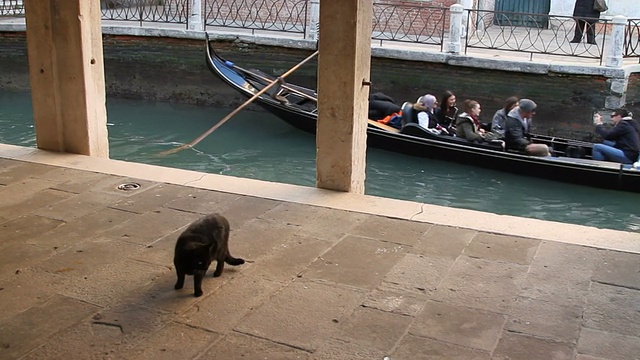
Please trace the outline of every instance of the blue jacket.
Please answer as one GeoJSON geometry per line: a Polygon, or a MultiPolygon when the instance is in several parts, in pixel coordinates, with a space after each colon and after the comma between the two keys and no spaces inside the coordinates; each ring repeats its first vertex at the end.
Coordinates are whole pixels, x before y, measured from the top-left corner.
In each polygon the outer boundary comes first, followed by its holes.
{"type": "Polygon", "coordinates": [[[636,121],[630,117],[625,117],[617,124],[609,129],[604,125],[597,125],[595,131],[605,140],[615,141],[614,147],[623,151],[626,157],[630,160],[635,161],[638,159],[640,147],[640,140],[638,132],[638,125],[636,121]]]}

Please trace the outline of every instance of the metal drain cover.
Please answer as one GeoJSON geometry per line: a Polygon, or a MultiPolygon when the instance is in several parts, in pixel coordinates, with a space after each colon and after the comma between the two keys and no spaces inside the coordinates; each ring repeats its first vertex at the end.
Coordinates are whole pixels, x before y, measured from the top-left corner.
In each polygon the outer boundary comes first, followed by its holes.
{"type": "Polygon", "coordinates": [[[127,191],[136,190],[140,188],[141,186],[140,184],[136,183],[126,183],[119,185],[117,188],[120,190],[127,191]]]}

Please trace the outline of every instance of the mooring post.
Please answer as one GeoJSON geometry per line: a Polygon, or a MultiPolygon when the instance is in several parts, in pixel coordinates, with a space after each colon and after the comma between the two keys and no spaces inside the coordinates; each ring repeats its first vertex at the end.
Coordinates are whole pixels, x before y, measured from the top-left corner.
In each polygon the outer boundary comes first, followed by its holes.
{"type": "Polygon", "coordinates": [[[461,37],[466,37],[468,31],[467,27],[470,22],[466,20],[469,18],[470,11],[468,10],[472,10],[474,1],[472,0],[460,0],[459,4],[463,6],[463,11],[460,21],[461,19],[461,26],[462,28],[461,33],[461,37]]]}
{"type": "Polygon", "coordinates": [[[312,0],[308,3],[309,5],[308,14],[308,18],[306,26],[305,37],[306,40],[317,41],[318,39],[319,28],[320,6],[320,0],[312,0]]]}
{"type": "Polygon", "coordinates": [[[610,39],[610,43],[608,55],[606,57],[605,62],[605,66],[608,67],[620,68],[623,64],[623,56],[625,43],[625,28],[627,24],[627,18],[621,15],[617,15],[612,18],[612,29],[610,39]]]}
{"type": "Polygon", "coordinates": [[[202,0],[190,0],[190,14],[188,20],[188,30],[203,31],[204,29],[204,23],[202,7],[202,0]]]}
{"type": "Polygon", "coordinates": [[[455,54],[459,54],[461,51],[462,22],[464,7],[459,4],[455,4],[450,7],[450,23],[449,40],[447,48],[447,52],[455,54]]]}

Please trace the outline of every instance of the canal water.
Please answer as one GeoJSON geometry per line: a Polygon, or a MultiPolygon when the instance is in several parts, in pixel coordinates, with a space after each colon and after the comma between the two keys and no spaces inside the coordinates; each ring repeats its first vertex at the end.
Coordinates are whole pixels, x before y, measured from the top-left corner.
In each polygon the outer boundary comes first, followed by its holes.
{"type": "MultiPolygon", "coordinates": [[[[249,178],[315,187],[315,137],[293,128],[277,118],[264,112],[242,111],[195,147],[168,156],[158,156],[159,153],[190,141],[208,129],[232,110],[176,104],[109,98],[107,102],[110,157],[115,159],[249,178]]],[[[640,232],[640,194],[603,190],[516,175],[443,161],[406,156],[371,148],[367,153],[366,194],[482,211],[605,228],[640,232]]],[[[35,146],[33,118],[29,93],[0,92],[0,143],[28,146],[35,146]]]]}

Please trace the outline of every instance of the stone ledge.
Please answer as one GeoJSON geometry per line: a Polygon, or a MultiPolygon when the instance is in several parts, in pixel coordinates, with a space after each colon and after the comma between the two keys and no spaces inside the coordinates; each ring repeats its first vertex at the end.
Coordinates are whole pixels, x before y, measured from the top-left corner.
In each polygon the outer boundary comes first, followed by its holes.
{"type": "Polygon", "coordinates": [[[367,195],[337,192],[315,188],[250,179],[142,164],[63,153],[50,152],[37,149],[4,144],[0,144],[0,158],[36,163],[121,176],[250,196],[375,215],[487,232],[598,248],[640,254],[640,233],[629,232],[533,219],[439,206],[409,201],[385,198],[367,195]]]}

